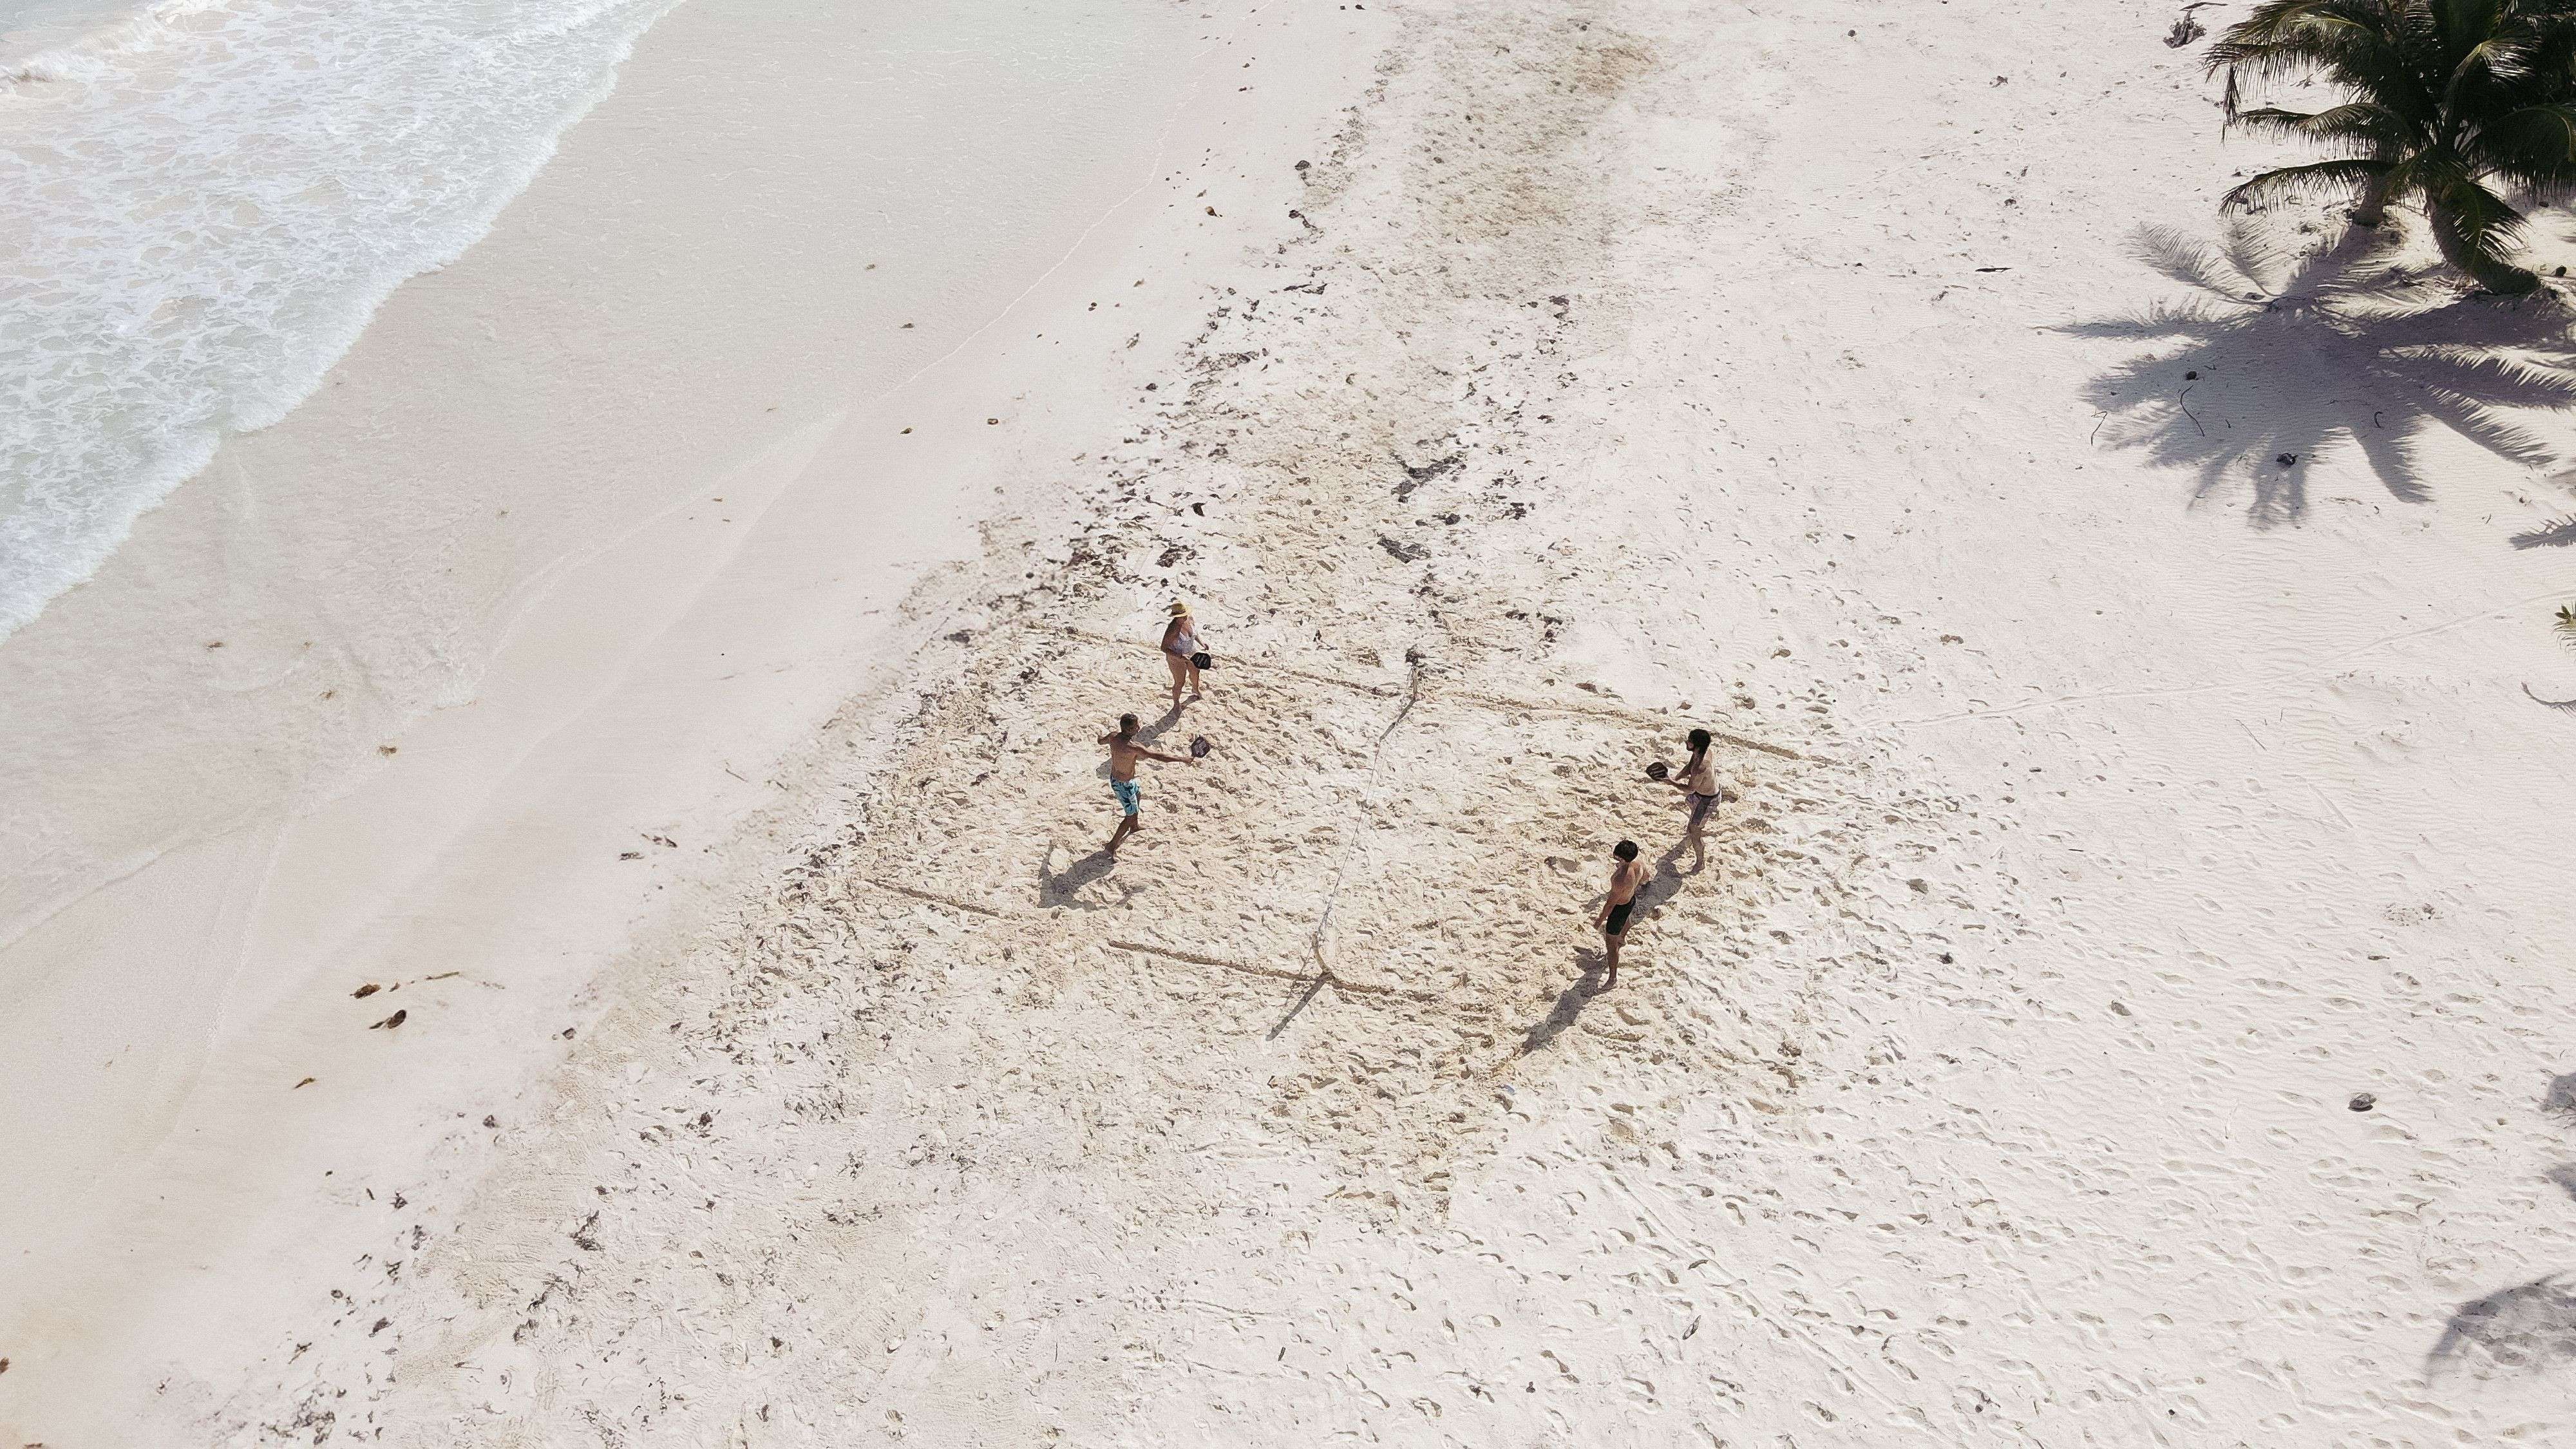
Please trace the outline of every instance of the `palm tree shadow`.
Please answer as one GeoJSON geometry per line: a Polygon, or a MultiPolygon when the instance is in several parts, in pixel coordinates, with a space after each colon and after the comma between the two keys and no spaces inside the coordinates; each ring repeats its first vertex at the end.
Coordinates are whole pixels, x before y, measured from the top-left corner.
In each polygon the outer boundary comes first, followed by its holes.
{"type": "Polygon", "coordinates": [[[2576,516],[2533,528],[2512,536],[2509,541],[2514,550],[2522,550],[2543,547],[2551,548],[2576,546],[2576,516]]]}
{"type": "Polygon", "coordinates": [[[2096,444],[2144,451],[2152,463],[2197,471],[2196,501],[2243,481],[2251,485],[2250,519],[2259,526],[2296,522],[2307,510],[2306,468],[2321,451],[2342,440],[2357,446],[2392,496],[2410,503],[2429,498],[2422,447],[2427,438],[2447,430],[2521,466],[2555,473],[2576,453],[2564,432],[2520,415],[2562,413],[2576,405],[2576,349],[2566,340],[2568,313],[2550,293],[2514,300],[2460,293],[2437,277],[2413,275],[2374,251],[2375,234],[2355,229],[2329,248],[2287,256],[2267,242],[2248,219],[2236,218],[2213,245],[2165,228],[2145,228],[2131,248],[2140,262],[2195,294],[2122,317],[2067,324],[2064,334],[2141,343],[2146,350],[2093,379],[2083,394],[2102,414],[2096,444]]]}
{"type": "Polygon", "coordinates": [[[2576,1290],[2555,1273],[2466,1302],[2455,1311],[2427,1359],[2428,1378],[2448,1367],[2463,1366],[2482,1373],[2559,1369],[2576,1359],[2576,1290]]]}

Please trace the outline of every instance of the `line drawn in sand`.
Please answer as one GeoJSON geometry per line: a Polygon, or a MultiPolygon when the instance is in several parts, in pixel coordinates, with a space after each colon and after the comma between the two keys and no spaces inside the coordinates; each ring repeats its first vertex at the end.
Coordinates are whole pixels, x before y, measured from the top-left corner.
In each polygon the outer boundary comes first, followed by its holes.
{"type": "MultiPolygon", "coordinates": [[[[1311,979],[1309,973],[1227,957],[1190,948],[1126,939],[1111,939],[1104,943],[1111,949],[1215,968],[1235,973],[1306,983],[1311,979]]],[[[1037,922],[1052,919],[1052,912],[1034,912],[982,903],[889,880],[870,878],[862,882],[869,887],[990,920],[1037,922]]],[[[1436,993],[1333,976],[1328,982],[1338,990],[1358,996],[1379,996],[1424,1001],[1438,1001],[1436,993]]]]}
{"type": "MultiPolygon", "coordinates": [[[[1381,698],[1407,697],[1410,702],[1430,698],[1451,699],[1488,707],[1542,713],[1585,715],[1625,720],[1667,730],[1679,721],[1679,716],[1597,702],[1524,699],[1465,689],[1447,690],[1417,674],[1405,685],[1367,683],[1243,655],[1229,655],[1229,664],[1238,671],[1253,670],[1321,683],[1381,698]]],[[[1714,740],[1739,748],[1803,763],[1831,765],[1838,762],[1765,741],[1711,729],[1714,740]]],[[[1068,626],[1025,624],[1015,626],[1033,632],[1122,647],[1149,648],[1135,641],[1068,626]]]]}

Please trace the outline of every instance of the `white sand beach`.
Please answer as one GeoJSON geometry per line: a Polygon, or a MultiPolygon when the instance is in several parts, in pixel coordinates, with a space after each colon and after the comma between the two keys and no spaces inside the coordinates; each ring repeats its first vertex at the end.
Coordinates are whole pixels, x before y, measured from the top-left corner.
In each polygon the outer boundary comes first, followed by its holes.
{"type": "MultiPolygon", "coordinates": [[[[306,403],[223,447],[85,582],[0,643],[0,921],[0,1443],[90,1444],[2447,1445],[2576,1441],[2576,1173],[2564,870],[2576,654],[2556,635],[2576,442],[2559,395],[2570,295],[2470,296],[2410,217],[2355,242],[2324,198],[2223,223],[2219,195],[2297,149],[2221,134],[2217,85],[2169,5],[1236,3],[972,6],[923,16],[688,0],[658,20],[486,239],[394,293],[306,403]],[[1145,767],[1143,832],[1112,858],[1101,734],[1122,710],[1201,763],[1145,767]],[[1709,728],[1728,795],[1695,870],[1672,793],[1643,774],[1709,728]],[[1621,836],[1655,867],[1613,992],[1590,923],[1621,836]],[[1177,713],[1151,644],[1173,597],[1190,601],[1218,665],[1177,713]]],[[[2541,271],[2576,259],[2576,228],[2545,212],[2526,239],[2541,271]]]]}

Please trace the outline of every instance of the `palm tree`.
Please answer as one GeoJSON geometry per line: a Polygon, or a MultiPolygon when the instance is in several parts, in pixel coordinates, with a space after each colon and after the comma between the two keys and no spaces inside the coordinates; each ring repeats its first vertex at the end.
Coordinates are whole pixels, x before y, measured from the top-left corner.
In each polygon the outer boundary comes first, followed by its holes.
{"type": "Polygon", "coordinates": [[[2537,276],[2507,259],[2525,219],[2490,182],[2543,198],[2576,186],[2576,0],[2265,0],[2249,18],[2232,26],[2208,53],[2209,74],[2225,71],[2227,123],[2265,134],[2334,143],[2348,155],[2266,171],[2230,191],[2223,206],[2322,190],[2352,195],[2356,225],[2376,227],[2391,204],[2419,203],[2445,259],[2493,292],[2519,295],[2539,285],[2537,276]],[[2317,75],[2341,87],[2350,99],[2324,110],[2238,109],[2238,84],[2317,75]]]}

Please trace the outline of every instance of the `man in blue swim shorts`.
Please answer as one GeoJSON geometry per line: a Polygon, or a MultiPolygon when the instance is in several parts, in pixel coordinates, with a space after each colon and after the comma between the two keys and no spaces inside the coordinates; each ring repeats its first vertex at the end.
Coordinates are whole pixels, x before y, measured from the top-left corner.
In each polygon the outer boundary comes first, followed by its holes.
{"type": "Polygon", "coordinates": [[[1099,742],[1110,747],[1110,786],[1122,813],[1121,822],[1103,849],[1114,853],[1128,836],[1141,830],[1140,817],[1141,791],[1134,777],[1139,760],[1196,765],[1196,760],[1161,753],[1146,748],[1135,739],[1141,725],[1137,715],[1130,713],[1121,716],[1118,729],[1101,737],[1099,742]]]}

